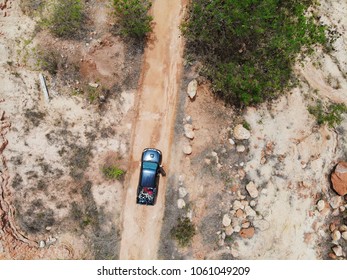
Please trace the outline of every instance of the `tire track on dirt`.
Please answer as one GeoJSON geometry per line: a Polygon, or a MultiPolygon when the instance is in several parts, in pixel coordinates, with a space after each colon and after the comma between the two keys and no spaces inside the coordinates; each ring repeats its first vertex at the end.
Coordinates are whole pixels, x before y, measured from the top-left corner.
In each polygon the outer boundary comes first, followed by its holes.
{"type": "Polygon", "coordinates": [[[127,187],[122,218],[122,235],[120,253],[120,259],[156,259],[159,245],[161,226],[165,207],[165,198],[166,178],[161,178],[157,203],[154,207],[144,206],[135,204],[139,172],[139,166],[142,150],[147,147],[154,147],[160,149],[163,153],[163,164],[168,166],[170,155],[170,147],[172,141],[178,91],[182,65],[183,41],[180,35],[179,27],[183,14],[183,9],[185,5],[185,0],[175,1],[158,0],[153,1],[152,14],[154,21],[153,40],[145,50],[143,69],[138,92],[137,111],[137,117],[133,126],[131,159],[125,185],[127,187]]]}

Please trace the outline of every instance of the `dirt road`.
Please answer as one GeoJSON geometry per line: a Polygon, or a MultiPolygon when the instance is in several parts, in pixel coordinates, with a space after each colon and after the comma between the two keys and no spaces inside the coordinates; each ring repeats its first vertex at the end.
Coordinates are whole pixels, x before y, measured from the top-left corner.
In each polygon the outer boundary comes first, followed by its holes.
{"type": "MultiPolygon", "coordinates": [[[[138,94],[137,109],[138,115],[133,126],[132,141],[131,162],[125,184],[127,188],[124,207],[122,236],[120,254],[120,259],[156,259],[164,209],[165,199],[166,179],[161,177],[160,188],[157,203],[154,207],[149,207],[136,205],[136,191],[139,174],[139,162],[143,149],[147,147],[154,147],[160,149],[163,153],[163,165],[168,165],[170,154],[170,145],[172,140],[178,87],[182,65],[183,40],[180,36],[179,27],[183,12],[184,0],[177,1],[155,0],[152,7],[152,13],[155,25],[153,33],[153,39],[146,49],[138,94]]],[[[166,169],[167,174],[170,171],[166,169]]]]}

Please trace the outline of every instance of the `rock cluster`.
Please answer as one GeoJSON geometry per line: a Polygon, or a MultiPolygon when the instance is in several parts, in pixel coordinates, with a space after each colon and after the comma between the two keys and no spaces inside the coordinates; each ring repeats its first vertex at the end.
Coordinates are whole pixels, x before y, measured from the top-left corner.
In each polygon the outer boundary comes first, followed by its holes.
{"type": "Polygon", "coordinates": [[[339,226],[335,223],[331,223],[330,226],[331,235],[332,245],[333,243],[332,252],[328,255],[333,259],[337,259],[337,258],[341,259],[345,259],[346,257],[347,252],[345,251],[341,245],[346,244],[347,238],[347,225],[343,224],[339,226]]]}

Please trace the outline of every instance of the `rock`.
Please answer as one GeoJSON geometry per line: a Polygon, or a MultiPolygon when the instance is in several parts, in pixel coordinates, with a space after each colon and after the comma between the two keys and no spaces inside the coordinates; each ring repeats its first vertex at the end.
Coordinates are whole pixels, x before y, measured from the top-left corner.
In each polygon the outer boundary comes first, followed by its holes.
{"type": "Polygon", "coordinates": [[[332,186],[333,184],[333,189],[341,196],[343,196],[347,194],[347,162],[339,162],[336,167],[334,171],[331,176],[332,186]]]}
{"type": "Polygon", "coordinates": [[[180,198],[184,198],[187,194],[187,192],[186,188],[182,187],[179,187],[179,196],[180,198]]]}
{"type": "Polygon", "coordinates": [[[194,210],[190,209],[187,211],[186,217],[191,221],[192,221],[193,211],[194,210]]]}
{"type": "Polygon", "coordinates": [[[44,248],[45,246],[45,241],[41,240],[39,243],[39,248],[44,248]]]}
{"type": "Polygon", "coordinates": [[[209,158],[205,158],[204,160],[207,165],[210,165],[211,164],[211,160],[209,158]]]}
{"type": "Polygon", "coordinates": [[[218,162],[217,167],[219,170],[222,169],[223,165],[219,163],[218,162]]]}
{"type": "Polygon", "coordinates": [[[48,231],[49,231],[53,228],[51,226],[47,226],[45,229],[48,231]]]}
{"type": "Polygon", "coordinates": [[[195,80],[190,81],[187,88],[187,92],[188,96],[192,99],[196,96],[198,84],[196,79],[193,79],[195,80]]]}
{"type": "Polygon", "coordinates": [[[246,221],[242,223],[241,226],[243,228],[249,228],[250,226],[250,222],[248,221],[246,221]]]}
{"type": "Polygon", "coordinates": [[[241,231],[241,227],[238,225],[234,227],[234,232],[240,232],[241,231]]]}
{"type": "Polygon", "coordinates": [[[333,241],[337,241],[340,240],[341,236],[341,232],[337,230],[334,230],[331,236],[331,237],[333,241]]]}
{"type": "Polygon", "coordinates": [[[237,145],[236,147],[236,151],[239,153],[241,153],[245,151],[246,149],[244,145],[237,145]]]}
{"type": "Polygon", "coordinates": [[[233,134],[235,138],[235,139],[240,140],[246,140],[250,138],[250,132],[245,128],[244,128],[242,124],[237,125],[234,129],[233,134]]]}
{"type": "Polygon", "coordinates": [[[183,147],[183,153],[187,155],[190,155],[192,152],[192,147],[188,144],[184,146],[183,147]]]}
{"type": "Polygon", "coordinates": [[[236,210],[240,209],[244,209],[244,207],[240,201],[239,200],[235,200],[233,204],[233,209],[236,210]]]}
{"type": "Polygon", "coordinates": [[[339,257],[343,255],[342,247],[339,245],[338,246],[334,246],[332,249],[335,255],[339,257]]]}
{"type": "Polygon", "coordinates": [[[220,247],[224,246],[225,241],[223,239],[219,239],[218,242],[218,246],[220,246],[220,247]]]}
{"type": "Polygon", "coordinates": [[[258,228],[260,231],[264,231],[270,228],[270,223],[268,221],[264,220],[254,220],[253,223],[254,227],[258,228]]]}
{"type": "Polygon", "coordinates": [[[347,241],[347,231],[343,232],[342,233],[341,235],[343,239],[347,241]]]}
{"type": "Polygon", "coordinates": [[[187,123],[191,124],[192,120],[192,117],[191,116],[187,116],[185,119],[187,123]]]}
{"type": "Polygon", "coordinates": [[[246,206],[245,209],[246,216],[256,217],[254,216],[256,216],[256,212],[249,206],[246,206]]]}
{"type": "Polygon", "coordinates": [[[99,87],[99,84],[95,83],[90,83],[88,84],[90,87],[97,88],[99,87]]]}
{"type": "Polygon", "coordinates": [[[224,227],[228,227],[230,224],[231,223],[231,219],[229,215],[227,214],[226,213],[223,217],[223,219],[222,223],[224,227]]]}
{"type": "Polygon", "coordinates": [[[340,231],[343,232],[347,231],[347,225],[341,225],[339,228],[340,231]]]}
{"type": "Polygon", "coordinates": [[[254,198],[258,197],[259,192],[258,191],[256,185],[255,186],[254,182],[250,181],[252,182],[250,182],[246,185],[246,189],[249,194],[252,198],[254,198]]]}
{"type": "Polygon", "coordinates": [[[242,218],[244,215],[244,213],[242,209],[238,209],[235,214],[236,217],[238,218],[242,218]]]}
{"type": "Polygon", "coordinates": [[[231,251],[230,252],[233,257],[237,258],[239,255],[239,253],[235,248],[231,248],[231,251]]]}
{"type": "Polygon", "coordinates": [[[233,234],[234,230],[232,226],[230,225],[228,226],[227,226],[225,230],[225,234],[228,236],[231,236],[233,234]]]}
{"type": "Polygon", "coordinates": [[[211,154],[213,157],[218,157],[218,154],[216,152],[212,151],[211,154]]]}
{"type": "Polygon", "coordinates": [[[184,127],[184,134],[187,138],[192,139],[194,139],[195,133],[194,135],[193,126],[190,124],[185,124],[184,127]]]}
{"type": "Polygon", "coordinates": [[[184,175],[180,175],[178,181],[179,179],[179,185],[182,186],[184,182],[185,176],[184,175]]]}
{"type": "Polygon", "coordinates": [[[226,234],[227,233],[223,232],[221,234],[221,239],[225,240],[226,236],[226,234]]]}
{"type": "Polygon", "coordinates": [[[325,207],[325,201],[323,200],[319,200],[317,204],[317,208],[319,212],[320,211],[321,212],[325,207]]]}
{"type": "Polygon", "coordinates": [[[249,202],[251,203],[249,204],[251,207],[255,207],[256,206],[256,202],[257,201],[253,200],[249,202]]]}
{"type": "Polygon", "coordinates": [[[229,138],[228,140],[231,145],[235,145],[235,143],[233,139],[229,138]]]}
{"type": "Polygon", "coordinates": [[[177,202],[177,207],[180,209],[184,208],[186,205],[185,201],[182,199],[178,199],[177,202]]]}
{"type": "Polygon", "coordinates": [[[342,201],[342,197],[340,196],[335,196],[331,198],[329,204],[330,202],[330,206],[334,209],[340,208],[338,207],[341,205],[342,201]]]}
{"type": "Polygon", "coordinates": [[[248,228],[241,229],[240,233],[239,233],[242,238],[246,238],[249,239],[253,237],[255,232],[255,229],[252,227],[248,228]]]}

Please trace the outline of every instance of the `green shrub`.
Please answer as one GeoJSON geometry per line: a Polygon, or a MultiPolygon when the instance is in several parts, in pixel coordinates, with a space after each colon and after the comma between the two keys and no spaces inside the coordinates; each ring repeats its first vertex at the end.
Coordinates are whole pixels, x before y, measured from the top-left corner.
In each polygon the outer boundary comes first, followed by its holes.
{"type": "Polygon", "coordinates": [[[178,221],[177,225],[173,228],[172,227],[171,234],[172,238],[173,238],[178,241],[178,244],[183,247],[188,246],[196,232],[195,231],[195,227],[193,223],[191,222],[189,218],[183,218],[185,219],[179,218],[178,221]]]}
{"type": "Polygon", "coordinates": [[[320,101],[319,100],[315,106],[309,106],[308,109],[309,113],[315,116],[318,124],[321,125],[325,124],[325,123],[329,125],[329,127],[333,128],[341,123],[343,119],[342,114],[347,113],[347,108],[345,104],[341,103],[334,104],[330,104],[327,108],[324,108],[322,102],[320,101]]]}
{"type": "Polygon", "coordinates": [[[48,27],[52,34],[58,37],[67,38],[71,38],[75,36],[81,30],[84,19],[83,6],[81,0],[59,0],[54,3],[52,7],[51,15],[45,23],[48,27]]]}
{"type": "Polygon", "coordinates": [[[121,34],[127,36],[137,38],[145,38],[146,34],[152,31],[151,23],[153,18],[147,14],[151,6],[151,2],[148,0],[114,0],[113,3],[121,34]]]}
{"type": "Polygon", "coordinates": [[[324,27],[317,25],[314,17],[304,16],[307,9],[315,0],[249,0],[245,1],[231,0],[193,0],[186,21],[182,24],[181,29],[187,40],[188,54],[203,62],[204,68],[201,73],[211,81],[213,90],[217,95],[228,103],[246,105],[258,103],[278,95],[278,93],[291,85],[292,73],[292,68],[300,52],[310,53],[315,43],[326,43],[324,27]]]}
{"type": "Polygon", "coordinates": [[[125,171],[115,166],[107,166],[102,168],[102,172],[107,179],[117,179],[117,180],[122,178],[125,173],[125,171]]]}

